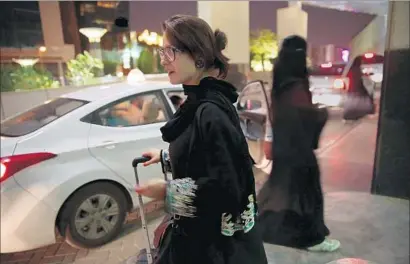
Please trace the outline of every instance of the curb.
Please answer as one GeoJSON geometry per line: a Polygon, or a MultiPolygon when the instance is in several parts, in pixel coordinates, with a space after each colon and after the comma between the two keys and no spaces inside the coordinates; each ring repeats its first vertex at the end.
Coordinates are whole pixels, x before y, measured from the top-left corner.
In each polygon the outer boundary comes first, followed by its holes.
{"type": "Polygon", "coordinates": [[[354,122],[352,127],[349,130],[342,134],[337,137],[336,139],[322,147],[318,149],[315,153],[319,158],[320,153],[321,154],[322,154],[328,150],[331,149],[337,145],[344,139],[352,134],[359,127],[367,121],[370,120],[372,120],[378,117],[369,116],[368,116],[356,121],[352,121],[354,122]]]}
{"type": "Polygon", "coordinates": [[[354,121],[353,125],[349,130],[342,134],[337,137],[331,142],[322,147],[321,147],[315,151],[316,156],[317,155],[321,154],[327,150],[332,148],[332,147],[338,143],[343,139],[350,135],[353,131],[357,129],[357,127],[361,125],[363,121],[363,119],[361,119],[357,121],[354,121]]]}

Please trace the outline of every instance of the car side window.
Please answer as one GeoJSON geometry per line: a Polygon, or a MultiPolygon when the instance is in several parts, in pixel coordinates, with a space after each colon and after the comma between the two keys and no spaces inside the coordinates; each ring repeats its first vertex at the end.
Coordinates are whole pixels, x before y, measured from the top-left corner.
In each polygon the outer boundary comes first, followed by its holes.
{"type": "Polygon", "coordinates": [[[259,87],[254,89],[250,86],[251,87],[246,87],[241,93],[238,100],[237,109],[240,111],[252,110],[256,110],[262,108],[263,104],[264,96],[263,90],[259,87]]]}
{"type": "Polygon", "coordinates": [[[114,103],[98,111],[95,116],[98,120],[100,125],[111,127],[126,127],[143,125],[164,122],[167,120],[165,106],[161,97],[156,93],[147,93],[145,94],[139,94],[114,103]]]}

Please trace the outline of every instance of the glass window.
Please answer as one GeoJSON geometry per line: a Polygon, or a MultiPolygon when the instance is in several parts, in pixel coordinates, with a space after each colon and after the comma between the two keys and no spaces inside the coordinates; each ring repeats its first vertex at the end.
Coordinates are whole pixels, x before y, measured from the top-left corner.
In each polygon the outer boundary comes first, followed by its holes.
{"type": "Polygon", "coordinates": [[[1,136],[15,137],[22,136],[33,132],[57,119],[78,108],[88,103],[89,102],[85,101],[67,98],[58,98],[36,107],[9,119],[1,123],[1,136]]]}
{"type": "Polygon", "coordinates": [[[93,123],[100,125],[112,127],[125,127],[143,125],[164,122],[167,120],[165,106],[163,101],[157,93],[150,93],[148,94],[141,94],[133,96],[117,102],[101,109],[95,115],[96,119],[93,123]]]}
{"type": "Polygon", "coordinates": [[[265,96],[266,92],[260,82],[254,82],[247,85],[240,94],[239,98],[238,99],[237,109],[240,111],[249,110],[261,110],[267,107],[267,104],[265,96]]]}

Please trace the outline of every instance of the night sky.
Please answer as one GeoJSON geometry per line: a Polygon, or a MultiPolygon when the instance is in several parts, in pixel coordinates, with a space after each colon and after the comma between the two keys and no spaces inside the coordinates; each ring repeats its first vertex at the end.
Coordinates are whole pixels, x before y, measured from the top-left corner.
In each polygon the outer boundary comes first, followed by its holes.
{"type": "MultiPolygon", "coordinates": [[[[347,12],[310,6],[304,6],[303,8],[308,14],[308,40],[311,45],[315,45],[334,44],[340,47],[348,47],[350,40],[358,33],[372,20],[373,16],[368,14],[347,12]]],[[[167,18],[175,14],[184,14],[197,15],[197,11],[196,2],[190,1],[132,1],[129,6],[130,10],[130,25],[132,30],[141,31],[145,29],[159,32],[161,22],[167,18]]],[[[270,29],[275,32],[276,30],[276,9],[286,7],[288,2],[284,1],[252,1],[250,4],[250,29],[255,30],[265,28],[270,29]]]]}

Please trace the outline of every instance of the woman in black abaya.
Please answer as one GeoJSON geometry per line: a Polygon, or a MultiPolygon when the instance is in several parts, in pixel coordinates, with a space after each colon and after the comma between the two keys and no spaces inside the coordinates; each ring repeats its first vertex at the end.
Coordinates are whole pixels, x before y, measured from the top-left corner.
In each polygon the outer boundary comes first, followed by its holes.
{"type": "Polygon", "coordinates": [[[173,224],[169,226],[155,256],[154,264],[267,264],[262,240],[255,223],[257,211],[254,176],[252,170],[252,162],[246,141],[240,126],[238,115],[233,105],[238,96],[234,85],[222,80],[227,75],[229,66],[228,59],[222,53],[227,41],[225,34],[217,29],[215,33],[206,22],[198,17],[183,15],[175,15],[163,23],[164,37],[163,45],[159,50],[162,65],[168,73],[171,84],[182,84],[187,98],[174,115],[161,129],[163,140],[170,143],[167,149],[149,151],[143,155],[151,158],[144,165],[160,163],[164,171],[172,172],[173,180],[151,182],[137,188],[137,192],[145,196],[164,201],[166,210],[171,217],[173,224]]]}
{"type": "Polygon", "coordinates": [[[329,252],[337,250],[340,246],[340,241],[326,238],[330,233],[324,222],[323,196],[321,187],[319,166],[314,151],[318,144],[318,140],[322,129],[327,119],[327,112],[316,108],[312,105],[306,62],[307,43],[303,38],[296,36],[290,36],[284,40],[279,56],[274,68],[273,79],[270,131],[272,137],[265,138],[272,141],[271,148],[265,148],[267,156],[273,159],[272,171],[269,178],[262,188],[258,196],[260,214],[259,221],[265,242],[286,246],[311,250],[329,252]]]}

